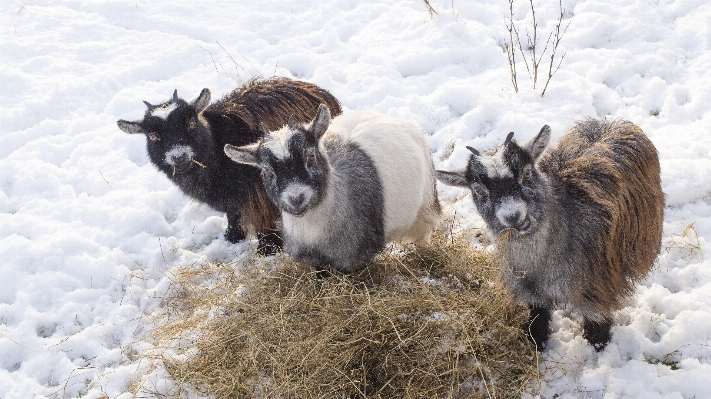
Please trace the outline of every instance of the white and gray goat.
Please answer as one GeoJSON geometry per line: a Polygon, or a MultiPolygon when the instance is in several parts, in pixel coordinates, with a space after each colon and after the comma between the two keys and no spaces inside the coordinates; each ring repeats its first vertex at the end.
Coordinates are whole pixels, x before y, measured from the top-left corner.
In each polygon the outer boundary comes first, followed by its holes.
{"type": "Polygon", "coordinates": [[[234,162],[255,165],[261,169],[268,196],[281,210],[286,251],[297,259],[311,264],[319,270],[328,265],[341,272],[350,273],[362,270],[368,263],[388,242],[405,239],[420,243],[426,242],[441,212],[437,196],[433,162],[422,130],[410,122],[386,116],[370,111],[354,111],[331,120],[329,108],[321,104],[316,118],[308,125],[296,126],[292,117],[281,130],[271,132],[264,125],[265,139],[255,144],[239,147],[225,145],[225,152],[234,162]]]}
{"type": "Polygon", "coordinates": [[[656,149],[640,128],[629,122],[588,119],[575,125],[554,149],[542,156],[550,140],[551,130],[545,125],[536,137],[521,146],[513,141],[511,132],[503,145],[482,153],[467,146],[472,153],[466,167],[456,171],[437,171],[437,178],[445,184],[469,188],[479,212],[494,234],[505,233],[499,247],[508,264],[506,282],[517,299],[528,304],[531,311],[527,327],[540,350],[549,338],[551,311],[556,306],[567,306],[584,316],[584,337],[598,350],[602,350],[611,339],[612,313],[621,308],[634,292],[634,285],[647,275],[660,250],[662,230],[664,199],[660,182],[660,166],[656,149]]]}

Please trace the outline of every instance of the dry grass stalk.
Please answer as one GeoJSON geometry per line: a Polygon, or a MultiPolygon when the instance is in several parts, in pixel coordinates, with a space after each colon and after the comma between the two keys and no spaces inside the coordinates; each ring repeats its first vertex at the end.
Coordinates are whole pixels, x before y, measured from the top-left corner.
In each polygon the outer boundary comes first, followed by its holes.
{"type": "Polygon", "coordinates": [[[434,18],[434,15],[437,15],[437,13],[430,3],[429,0],[424,0],[424,3],[429,13],[430,17],[430,18],[434,18]]]}
{"type": "MultiPolygon", "coordinates": [[[[284,255],[267,262],[254,256],[238,264],[208,264],[178,268],[174,273],[175,283],[163,299],[163,306],[153,316],[154,327],[152,338],[156,349],[143,354],[145,359],[161,361],[179,387],[184,385],[219,398],[266,397],[283,398],[495,398],[518,397],[537,369],[534,349],[520,329],[527,317],[526,309],[512,304],[499,279],[500,271],[494,266],[492,254],[472,248],[467,241],[443,234],[434,239],[432,247],[413,250],[391,248],[358,276],[333,275],[319,280],[310,267],[296,263],[284,255]]],[[[167,396],[178,397],[180,389],[167,396]]]]}

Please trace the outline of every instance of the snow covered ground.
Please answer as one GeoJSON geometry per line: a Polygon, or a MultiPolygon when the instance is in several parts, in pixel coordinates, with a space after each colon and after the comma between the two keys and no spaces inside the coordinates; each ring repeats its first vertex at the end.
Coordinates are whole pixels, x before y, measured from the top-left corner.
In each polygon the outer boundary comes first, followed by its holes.
{"type": "MultiPolygon", "coordinates": [[[[529,389],[542,398],[711,398],[711,90],[711,4],[706,0],[562,0],[570,27],[558,50],[566,58],[543,98],[529,81],[522,63],[518,65],[520,93],[513,93],[503,44],[508,35],[503,22],[509,9],[506,0],[432,0],[439,14],[431,19],[421,0],[249,1],[42,0],[1,0],[0,21],[0,399],[87,397],[131,397],[123,392],[136,376],[142,314],[157,303],[153,295],[168,286],[167,272],[173,265],[209,259],[228,260],[257,244],[230,245],[222,237],[226,218],[188,199],[149,164],[143,137],[127,135],[117,128],[116,119],[139,119],[144,111],[143,99],[155,104],[167,100],[175,88],[182,97],[192,99],[206,86],[217,97],[255,74],[286,76],[313,82],[333,92],[347,109],[367,108],[413,120],[426,130],[437,168],[462,166],[467,156],[465,144],[484,149],[501,143],[510,130],[524,140],[549,123],[556,141],[576,119],[609,115],[627,119],[641,126],[659,149],[666,202],[664,248],[657,265],[628,308],[617,314],[612,343],[599,355],[582,339],[580,326],[563,311],[556,312],[551,348],[543,354],[540,381],[529,389]]],[[[541,0],[536,13],[543,34],[552,31],[559,7],[554,0],[541,0]]],[[[514,0],[514,18],[522,32],[530,18],[528,1],[514,0]]],[[[475,227],[483,225],[468,197],[454,205],[475,227]]],[[[452,201],[463,194],[461,190],[441,186],[441,196],[452,201]]]]}

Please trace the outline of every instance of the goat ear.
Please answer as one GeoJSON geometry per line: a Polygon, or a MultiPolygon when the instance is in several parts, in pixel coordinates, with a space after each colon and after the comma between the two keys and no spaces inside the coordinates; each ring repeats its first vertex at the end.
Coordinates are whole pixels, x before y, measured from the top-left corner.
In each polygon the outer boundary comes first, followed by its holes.
{"type": "Polygon", "coordinates": [[[260,123],[261,128],[265,135],[265,137],[269,136],[271,133],[269,129],[265,123],[261,122],[260,123]]]}
{"type": "Polygon", "coordinates": [[[208,88],[204,88],[196,99],[191,103],[198,113],[199,113],[203,110],[209,105],[211,98],[211,93],[208,88]]]}
{"type": "Polygon", "coordinates": [[[468,182],[466,176],[466,168],[461,169],[452,171],[448,171],[436,170],[435,173],[436,178],[441,182],[446,185],[458,187],[468,187],[468,182]]]}
{"type": "Polygon", "coordinates": [[[120,129],[126,133],[133,134],[144,134],[147,132],[139,125],[140,124],[136,121],[117,120],[117,124],[120,129]]]}
{"type": "Polygon", "coordinates": [[[330,124],[331,118],[330,110],[325,104],[321,104],[318,109],[317,115],[313,122],[311,127],[311,131],[314,135],[317,140],[319,140],[327,130],[330,124]]]}
{"type": "Polygon", "coordinates": [[[228,144],[225,145],[224,150],[225,154],[233,161],[239,163],[257,166],[259,165],[257,154],[259,147],[259,143],[255,143],[245,146],[239,147],[228,144]]]}
{"type": "Polygon", "coordinates": [[[287,125],[290,130],[293,130],[295,127],[295,116],[293,113],[289,118],[287,122],[287,125]]]}
{"type": "Polygon", "coordinates": [[[534,161],[537,161],[547,147],[549,143],[551,136],[551,130],[548,125],[544,125],[536,137],[535,137],[523,146],[523,149],[527,151],[531,156],[534,161]]]}

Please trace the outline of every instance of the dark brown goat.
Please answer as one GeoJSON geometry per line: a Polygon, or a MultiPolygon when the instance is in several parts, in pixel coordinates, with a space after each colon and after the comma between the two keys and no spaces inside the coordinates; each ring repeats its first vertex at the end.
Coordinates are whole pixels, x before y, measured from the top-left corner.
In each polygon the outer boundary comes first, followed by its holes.
{"type": "Polygon", "coordinates": [[[503,233],[508,239],[499,246],[508,266],[505,280],[516,298],[528,304],[531,310],[529,329],[537,345],[541,348],[550,335],[551,308],[566,304],[584,316],[584,336],[599,351],[609,342],[613,312],[622,308],[634,291],[634,285],[646,276],[660,250],[663,222],[664,197],[661,188],[659,160],[656,149],[640,128],[628,122],[588,119],[575,125],[555,148],[542,157],[550,139],[550,129],[547,125],[530,141],[520,146],[508,137],[504,145],[483,153],[470,149],[473,153],[465,169],[450,172],[438,171],[437,176],[443,183],[470,188],[477,208],[490,228],[497,234],[503,233]]]}

